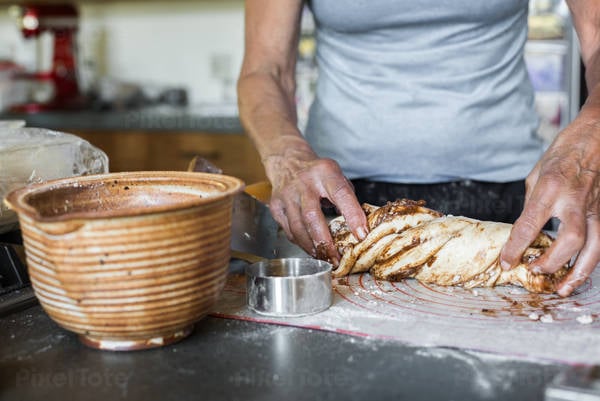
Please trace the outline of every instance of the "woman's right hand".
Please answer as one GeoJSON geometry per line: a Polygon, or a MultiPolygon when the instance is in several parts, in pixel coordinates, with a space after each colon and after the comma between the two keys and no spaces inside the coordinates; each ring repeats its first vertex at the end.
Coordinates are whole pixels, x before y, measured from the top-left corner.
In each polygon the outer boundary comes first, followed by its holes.
{"type": "Polygon", "coordinates": [[[324,216],[321,210],[321,200],[328,199],[344,215],[355,236],[362,239],[367,233],[366,217],[355,196],[352,186],[344,176],[338,164],[332,160],[319,158],[310,147],[298,130],[295,99],[295,70],[303,0],[246,0],[245,5],[245,54],[238,84],[238,102],[241,122],[260,154],[268,177],[273,187],[272,199],[270,204],[272,215],[285,231],[289,239],[298,244],[311,255],[337,263],[340,257],[334,245],[324,216]]]}
{"type": "Polygon", "coordinates": [[[301,138],[288,138],[287,141],[292,140],[293,144],[287,143],[281,156],[271,156],[264,160],[266,170],[273,187],[270,205],[272,215],[281,226],[290,240],[296,243],[312,256],[329,261],[337,266],[340,256],[334,244],[325,218],[321,208],[321,201],[325,199],[332,203],[345,218],[355,237],[363,239],[368,232],[366,216],[355,196],[352,185],[343,174],[338,164],[332,159],[319,158],[301,138]]]}

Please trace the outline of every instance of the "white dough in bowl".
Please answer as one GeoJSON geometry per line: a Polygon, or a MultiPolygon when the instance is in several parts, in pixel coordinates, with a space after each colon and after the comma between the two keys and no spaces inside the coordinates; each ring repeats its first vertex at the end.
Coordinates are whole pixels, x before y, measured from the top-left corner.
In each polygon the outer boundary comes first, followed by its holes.
{"type": "MultiPolygon", "coordinates": [[[[108,172],[108,158],[105,153],[88,142],[74,135],[40,128],[25,128],[22,123],[12,121],[6,122],[0,121],[0,201],[12,190],[33,183],[38,183],[54,179],[83,175],[104,173],[108,172]]],[[[0,233],[11,231],[17,227],[17,215],[5,206],[3,202],[0,202],[0,233]]]]}

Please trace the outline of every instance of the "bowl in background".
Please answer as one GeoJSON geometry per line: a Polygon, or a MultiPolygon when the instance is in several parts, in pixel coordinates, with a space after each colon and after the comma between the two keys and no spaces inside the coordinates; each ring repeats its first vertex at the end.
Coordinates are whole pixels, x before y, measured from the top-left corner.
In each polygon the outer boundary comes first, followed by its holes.
{"type": "Polygon", "coordinates": [[[178,172],[134,172],[94,175],[56,180],[19,189],[7,195],[6,203],[18,213],[32,286],[42,306],[49,316],[65,329],[78,333],[85,344],[101,349],[126,350],[149,348],[168,344],[183,338],[191,332],[194,323],[207,314],[220,295],[226,279],[230,254],[231,218],[233,196],[243,189],[243,182],[237,178],[214,174],[178,172]]]}

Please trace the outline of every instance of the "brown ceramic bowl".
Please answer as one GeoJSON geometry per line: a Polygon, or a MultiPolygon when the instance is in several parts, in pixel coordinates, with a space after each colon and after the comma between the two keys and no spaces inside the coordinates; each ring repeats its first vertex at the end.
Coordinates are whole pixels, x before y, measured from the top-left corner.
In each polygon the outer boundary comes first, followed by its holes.
{"type": "Polygon", "coordinates": [[[108,174],[61,179],[16,190],[7,196],[6,203],[18,213],[26,251],[28,268],[35,293],[46,312],[62,327],[79,334],[85,344],[101,349],[124,350],[148,348],[167,344],[181,339],[190,333],[194,323],[207,314],[221,293],[226,278],[230,251],[232,197],[243,189],[243,183],[239,179],[222,175],[178,172],[134,172],[108,174]]]}

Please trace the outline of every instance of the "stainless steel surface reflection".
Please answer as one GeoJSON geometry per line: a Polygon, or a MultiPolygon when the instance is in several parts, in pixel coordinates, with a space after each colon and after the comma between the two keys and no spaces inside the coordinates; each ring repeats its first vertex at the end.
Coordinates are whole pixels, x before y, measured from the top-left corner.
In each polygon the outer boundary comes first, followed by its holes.
{"type": "Polygon", "coordinates": [[[250,309],[260,314],[274,316],[300,316],[317,313],[327,309],[332,302],[331,264],[323,261],[310,258],[286,258],[266,260],[250,265],[246,268],[247,286],[247,302],[250,309]]]}

